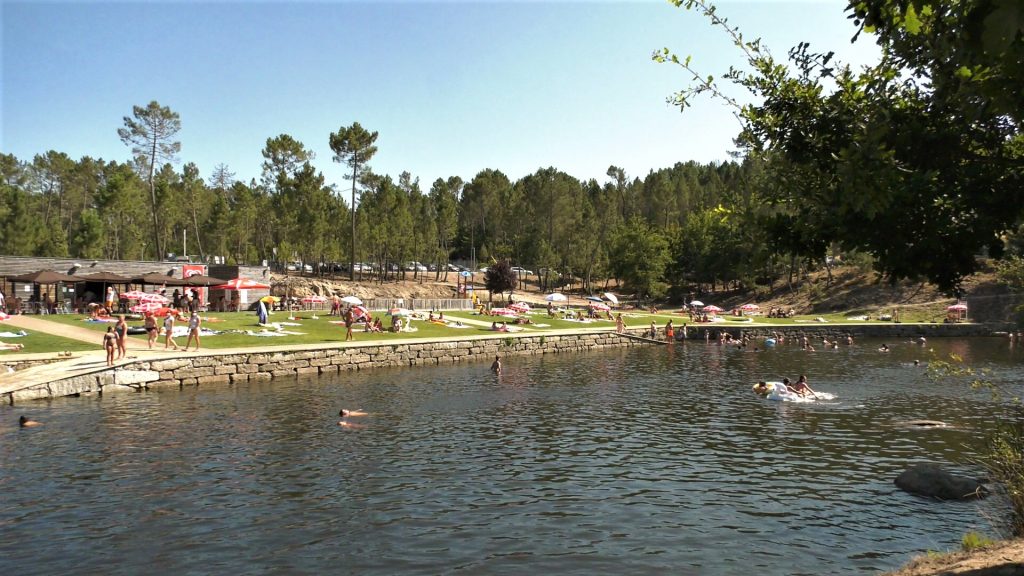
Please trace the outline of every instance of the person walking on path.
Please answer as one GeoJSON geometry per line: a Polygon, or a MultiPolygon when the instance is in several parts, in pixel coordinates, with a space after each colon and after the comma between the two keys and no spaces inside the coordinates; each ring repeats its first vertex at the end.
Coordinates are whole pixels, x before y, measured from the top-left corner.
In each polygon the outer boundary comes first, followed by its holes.
{"type": "Polygon", "coordinates": [[[163,324],[165,332],[165,350],[167,350],[169,346],[173,345],[174,351],[179,349],[173,338],[173,332],[177,310],[173,309],[168,312],[163,324]]]}
{"type": "Polygon", "coordinates": [[[107,330],[103,337],[103,345],[106,351],[106,356],[107,366],[112,366],[114,363],[114,356],[118,338],[113,326],[108,326],[107,330]]]}
{"type": "Polygon", "coordinates": [[[144,327],[146,331],[148,340],[148,345],[149,349],[152,349],[156,340],[158,333],[158,328],[156,320],[152,313],[153,312],[145,312],[144,327]]]}
{"type": "Polygon", "coordinates": [[[126,357],[126,340],[128,327],[124,315],[119,315],[116,323],[114,327],[117,340],[117,360],[126,357]]]}
{"type": "Polygon", "coordinates": [[[193,310],[190,317],[188,326],[189,330],[188,337],[185,347],[185,351],[188,351],[190,343],[191,343],[194,336],[196,344],[195,351],[198,351],[200,347],[200,334],[201,318],[198,311],[193,310]]]}

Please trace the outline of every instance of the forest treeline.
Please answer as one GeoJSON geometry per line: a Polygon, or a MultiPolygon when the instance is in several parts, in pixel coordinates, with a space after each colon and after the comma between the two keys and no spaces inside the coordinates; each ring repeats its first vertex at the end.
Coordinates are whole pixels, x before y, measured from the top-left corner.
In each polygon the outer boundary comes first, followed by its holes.
{"type": "MultiPolygon", "coordinates": [[[[458,176],[436,180],[426,188],[409,172],[395,178],[365,170],[358,174],[355,258],[385,272],[397,265],[403,275],[406,262],[436,263],[441,276],[446,262],[475,259],[483,265],[501,259],[544,273],[543,281],[553,288],[570,277],[588,286],[611,277],[627,279],[636,289],[658,297],[671,285],[745,283],[776,276],[792,259],[773,251],[757,216],[767,208],[756,200],[757,169],[749,162],[701,163],[687,162],[634,178],[612,165],[606,181],[580,180],[555,168],[543,168],[514,182],[497,169],[484,169],[466,183],[458,176]]],[[[77,160],[53,150],[24,161],[8,154],[0,155],[2,190],[0,206],[0,243],[5,254],[114,259],[157,259],[155,235],[168,252],[181,253],[185,235],[191,255],[225,257],[228,263],[290,262],[337,263],[347,269],[352,241],[350,204],[345,189],[327,182],[304,145],[286,134],[266,140],[262,178],[243,183],[223,164],[204,176],[195,164],[186,162],[178,169],[170,161],[153,169],[156,220],[151,213],[145,158],[127,163],[84,157],[77,160]]]]}

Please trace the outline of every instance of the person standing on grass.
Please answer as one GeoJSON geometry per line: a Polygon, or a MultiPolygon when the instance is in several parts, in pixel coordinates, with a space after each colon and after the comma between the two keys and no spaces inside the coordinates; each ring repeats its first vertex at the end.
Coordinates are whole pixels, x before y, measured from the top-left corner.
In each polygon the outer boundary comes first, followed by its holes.
{"type": "Polygon", "coordinates": [[[200,334],[201,318],[199,313],[197,310],[193,310],[190,316],[188,328],[189,328],[188,338],[185,347],[185,351],[189,351],[188,350],[193,338],[194,338],[196,343],[195,351],[198,351],[200,347],[200,334]]]}
{"type": "Polygon", "coordinates": [[[116,323],[114,327],[117,339],[117,360],[126,356],[126,340],[128,327],[124,315],[119,315],[116,323]]]}
{"type": "Polygon", "coordinates": [[[113,326],[108,326],[107,330],[103,337],[103,345],[106,351],[107,366],[112,366],[114,363],[114,356],[117,345],[117,336],[113,326]]]}
{"type": "Polygon", "coordinates": [[[352,308],[348,307],[345,312],[344,316],[344,320],[346,329],[346,336],[345,341],[351,341],[354,339],[353,330],[354,318],[352,308]]]}

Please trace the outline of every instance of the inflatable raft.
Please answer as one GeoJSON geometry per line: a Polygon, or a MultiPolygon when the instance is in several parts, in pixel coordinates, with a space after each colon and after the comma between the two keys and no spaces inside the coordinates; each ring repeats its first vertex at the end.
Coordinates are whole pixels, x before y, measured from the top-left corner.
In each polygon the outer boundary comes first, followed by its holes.
{"type": "Polygon", "coordinates": [[[752,389],[756,393],[769,400],[778,401],[810,401],[816,399],[811,396],[802,396],[789,390],[785,384],[781,382],[766,382],[764,387],[759,383],[754,385],[752,389]]]}

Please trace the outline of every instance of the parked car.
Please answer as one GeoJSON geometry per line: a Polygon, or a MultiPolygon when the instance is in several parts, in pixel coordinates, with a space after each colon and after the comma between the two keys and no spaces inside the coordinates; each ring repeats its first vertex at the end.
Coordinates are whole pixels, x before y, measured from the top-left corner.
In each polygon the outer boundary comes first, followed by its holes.
{"type": "Polygon", "coordinates": [[[518,275],[534,275],[533,271],[516,266],[511,268],[513,272],[518,275]]]}
{"type": "Polygon", "coordinates": [[[416,261],[412,261],[406,265],[406,271],[416,271],[423,272],[427,271],[427,267],[416,261]]]}

